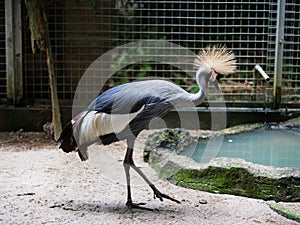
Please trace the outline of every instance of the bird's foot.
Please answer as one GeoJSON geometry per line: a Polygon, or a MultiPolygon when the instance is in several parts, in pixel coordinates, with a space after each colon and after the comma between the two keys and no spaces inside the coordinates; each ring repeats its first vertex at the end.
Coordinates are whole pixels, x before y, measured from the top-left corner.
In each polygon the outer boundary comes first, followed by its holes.
{"type": "Polygon", "coordinates": [[[153,209],[145,207],[143,206],[147,204],[145,203],[133,203],[132,200],[128,200],[126,203],[126,205],[130,210],[135,209],[139,209],[144,210],[153,211],[153,209]]]}
{"type": "Polygon", "coordinates": [[[160,192],[155,186],[152,186],[152,188],[154,192],[154,199],[158,198],[160,201],[163,201],[164,197],[166,199],[168,199],[175,202],[179,204],[181,204],[181,202],[180,201],[169,196],[165,194],[160,192]]]}

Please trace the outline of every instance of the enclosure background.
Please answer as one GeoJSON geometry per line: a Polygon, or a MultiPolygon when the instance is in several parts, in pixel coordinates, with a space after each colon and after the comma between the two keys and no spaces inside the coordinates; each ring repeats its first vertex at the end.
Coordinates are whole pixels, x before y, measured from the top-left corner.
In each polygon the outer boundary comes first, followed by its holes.
{"type": "MultiPolygon", "coordinates": [[[[216,93],[211,97],[211,101],[224,101],[228,104],[239,103],[246,106],[255,105],[266,105],[272,102],[275,52],[277,5],[277,0],[263,0],[175,1],[168,1],[100,0],[97,8],[93,8],[90,2],[85,0],[73,1],[53,0],[47,11],[51,41],[55,58],[58,87],[58,95],[60,100],[65,100],[66,104],[71,104],[78,83],[88,66],[98,57],[109,50],[124,44],[143,39],[152,39],[163,40],[174,43],[187,48],[196,53],[208,45],[218,44],[225,45],[234,52],[237,58],[238,66],[238,72],[225,78],[220,81],[224,99],[216,93]],[[256,64],[260,65],[272,79],[267,83],[254,69],[256,64]]],[[[300,78],[299,74],[300,54],[300,17],[300,2],[296,0],[286,0],[285,32],[283,64],[282,103],[300,104],[300,78]]],[[[22,27],[21,34],[15,35],[22,35],[23,89],[22,104],[50,104],[50,93],[46,60],[45,56],[40,53],[33,55],[31,50],[30,33],[26,11],[22,3],[22,27]]],[[[105,84],[105,88],[138,79],[152,76],[170,79],[192,93],[198,90],[192,77],[188,76],[181,71],[169,65],[147,63],[131,65],[119,71],[105,84]]],[[[0,0],[0,97],[2,103],[7,99],[6,91],[5,30],[4,22],[5,18],[4,0],[0,0]]]]}

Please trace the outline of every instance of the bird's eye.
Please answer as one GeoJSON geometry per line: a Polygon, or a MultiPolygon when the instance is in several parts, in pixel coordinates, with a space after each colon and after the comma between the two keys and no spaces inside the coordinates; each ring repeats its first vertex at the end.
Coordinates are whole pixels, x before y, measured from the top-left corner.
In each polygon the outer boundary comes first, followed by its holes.
{"type": "Polygon", "coordinates": [[[218,74],[216,78],[217,81],[218,79],[218,81],[225,76],[222,74],[218,74]]]}

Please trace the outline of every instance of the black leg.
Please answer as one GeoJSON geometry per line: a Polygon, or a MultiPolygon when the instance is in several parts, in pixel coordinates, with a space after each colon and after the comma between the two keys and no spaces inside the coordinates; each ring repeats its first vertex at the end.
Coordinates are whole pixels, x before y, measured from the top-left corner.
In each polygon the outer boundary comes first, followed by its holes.
{"type": "Polygon", "coordinates": [[[130,166],[124,162],[123,166],[124,166],[126,176],[127,188],[127,202],[126,204],[127,206],[131,204],[132,202],[131,194],[130,181],[130,166]]]}
{"type": "Polygon", "coordinates": [[[179,204],[181,204],[181,202],[167,195],[162,193],[156,188],[154,184],[150,182],[150,181],[140,169],[133,164],[133,165],[130,166],[145,180],[145,181],[151,188],[154,192],[154,198],[159,198],[162,202],[163,200],[163,198],[168,199],[175,202],[179,204]]]}
{"type": "Polygon", "coordinates": [[[163,202],[163,198],[168,199],[177,203],[180,204],[181,202],[167,195],[160,192],[155,186],[145,175],[138,167],[136,167],[133,161],[132,154],[133,156],[133,148],[134,140],[127,140],[128,145],[123,165],[125,170],[127,185],[127,196],[128,196],[126,205],[130,208],[137,208],[150,210],[150,209],[139,206],[144,204],[145,203],[140,204],[136,204],[132,203],[131,193],[130,182],[130,167],[134,169],[144,180],[151,188],[154,192],[154,198],[159,198],[163,202]]]}
{"type": "Polygon", "coordinates": [[[126,155],[123,164],[125,170],[127,186],[127,199],[126,206],[130,209],[136,208],[141,209],[148,210],[152,211],[153,210],[142,206],[143,205],[145,205],[145,203],[133,203],[131,196],[130,178],[130,167],[135,164],[134,163],[132,157],[133,149],[129,148],[127,148],[126,155]]]}

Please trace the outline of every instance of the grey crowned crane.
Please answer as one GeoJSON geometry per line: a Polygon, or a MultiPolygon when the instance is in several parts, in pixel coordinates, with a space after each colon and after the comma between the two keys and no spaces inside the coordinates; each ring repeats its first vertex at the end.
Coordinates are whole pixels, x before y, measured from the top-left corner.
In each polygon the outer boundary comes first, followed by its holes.
{"type": "Polygon", "coordinates": [[[154,185],[134,163],[133,158],[133,152],[135,139],[142,130],[148,127],[151,120],[157,117],[163,117],[171,110],[179,107],[196,106],[202,103],[203,99],[207,94],[208,81],[213,84],[218,90],[218,75],[221,74],[225,75],[234,73],[236,69],[236,61],[233,53],[224,47],[208,47],[200,51],[195,60],[196,72],[196,81],[200,88],[198,93],[194,94],[190,94],[178,86],[168,81],[162,80],[151,80],[132,82],[116,86],[99,95],[86,109],[71,120],[64,129],[58,140],[61,144],[60,147],[65,152],[77,151],[81,160],[84,161],[88,159],[87,147],[96,142],[106,145],[122,140],[127,140],[127,148],[123,164],[125,171],[127,186],[127,200],[126,204],[130,209],[135,208],[147,209],[138,204],[133,202],[131,197],[130,178],[130,168],[134,169],[145,181],[154,192],[154,197],[161,200],[166,199],[179,203],[179,201],[159,191],[154,185]]]}

